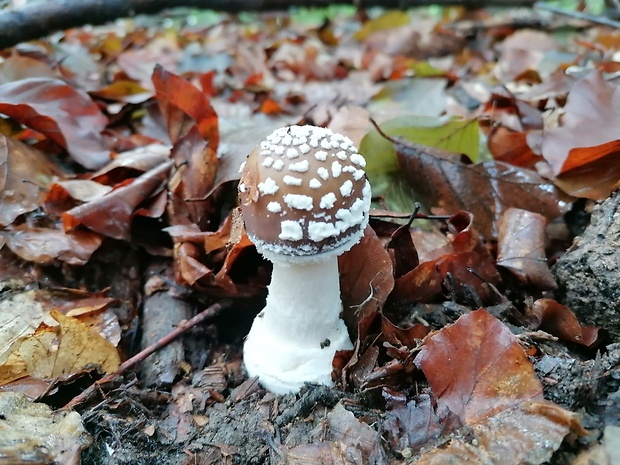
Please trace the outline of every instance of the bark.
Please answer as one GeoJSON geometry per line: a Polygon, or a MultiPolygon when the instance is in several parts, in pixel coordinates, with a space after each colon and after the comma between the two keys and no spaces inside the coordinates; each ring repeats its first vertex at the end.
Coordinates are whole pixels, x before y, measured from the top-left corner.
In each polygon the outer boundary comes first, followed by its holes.
{"type": "Polygon", "coordinates": [[[28,4],[24,7],[0,11],[0,50],[27,41],[37,39],[58,31],[88,24],[97,25],[123,17],[133,16],[137,14],[154,14],[169,8],[186,7],[210,9],[229,12],[250,11],[284,10],[292,6],[315,7],[327,6],[335,3],[356,5],[362,7],[379,5],[388,8],[402,8],[427,5],[462,5],[475,7],[488,6],[532,6],[535,0],[339,0],[335,1],[327,0],[50,0],[43,3],[28,4]]]}

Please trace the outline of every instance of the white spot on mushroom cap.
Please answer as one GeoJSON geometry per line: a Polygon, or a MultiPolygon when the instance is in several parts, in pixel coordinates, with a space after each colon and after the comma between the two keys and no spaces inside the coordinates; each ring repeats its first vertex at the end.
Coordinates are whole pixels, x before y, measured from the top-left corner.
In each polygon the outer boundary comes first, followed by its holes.
{"type": "Polygon", "coordinates": [[[268,149],[267,149],[260,151],[260,155],[264,156],[268,156],[272,155],[272,151],[268,149]]]}
{"type": "Polygon", "coordinates": [[[281,204],[278,202],[269,202],[267,206],[267,210],[273,213],[277,213],[281,211],[282,209],[281,204]]]}
{"type": "Polygon", "coordinates": [[[319,144],[319,140],[315,138],[311,138],[309,142],[309,145],[314,148],[318,148],[319,144]]]}
{"type": "Polygon", "coordinates": [[[242,173],[246,165],[246,161],[243,161],[240,165],[238,172],[241,173],[242,173]]]}
{"type": "Polygon", "coordinates": [[[326,161],[328,154],[327,152],[323,151],[317,151],[314,156],[315,156],[316,159],[320,161],[326,161]]]}
{"type": "Polygon", "coordinates": [[[299,147],[299,150],[303,153],[301,154],[306,154],[310,152],[311,148],[310,147],[306,142],[299,147]]]}
{"type": "Polygon", "coordinates": [[[363,156],[359,154],[354,154],[350,155],[350,160],[352,163],[357,165],[363,168],[366,166],[366,162],[363,156]]]}
{"type": "Polygon", "coordinates": [[[306,143],[307,142],[307,138],[302,136],[303,137],[294,137],[292,143],[293,145],[298,146],[306,143]]]}
{"type": "Polygon", "coordinates": [[[279,159],[277,161],[276,159],[273,165],[273,169],[277,170],[275,171],[280,171],[283,169],[284,165],[284,164],[283,160],[279,159]]]}
{"type": "Polygon", "coordinates": [[[353,189],[353,185],[352,181],[348,180],[346,180],[340,187],[340,192],[343,197],[349,197],[351,194],[353,189]]]}
{"type": "Polygon", "coordinates": [[[301,186],[302,182],[302,179],[288,175],[283,176],[283,181],[286,185],[293,186],[301,186]]]}
{"type": "Polygon", "coordinates": [[[286,156],[291,159],[296,158],[300,155],[299,154],[295,148],[290,148],[286,150],[286,156]]]}
{"type": "Polygon", "coordinates": [[[286,194],[284,197],[284,202],[291,208],[301,210],[305,210],[310,211],[313,207],[313,199],[311,196],[299,194],[286,194]]]}
{"type": "Polygon", "coordinates": [[[324,167],[320,167],[317,169],[317,173],[321,179],[325,180],[325,181],[329,179],[329,171],[324,167]]]}
{"type": "Polygon", "coordinates": [[[308,227],[308,236],[312,241],[319,242],[329,237],[337,236],[340,232],[333,223],[322,222],[318,222],[310,221],[308,227]]]}
{"type": "Polygon", "coordinates": [[[336,178],[339,177],[342,171],[342,166],[338,161],[334,161],[331,166],[332,176],[336,178]]]}
{"type": "Polygon", "coordinates": [[[326,194],[320,199],[320,205],[319,203],[320,208],[327,209],[332,209],[337,199],[334,193],[331,192],[326,194]]]}
{"type": "Polygon", "coordinates": [[[325,138],[321,140],[320,145],[322,148],[326,150],[330,150],[332,147],[330,142],[329,139],[325,138]]]}
{"type": "Polygon", "coordinates": [[[265,150],[269,149],[270,145],[269,141],[262,141],[260,144],[260,146],[261,150],[265,150]]]}
{"type": "Polygon", "coordinates": [[[285,148],[282,146],[276,146],[273,151],[276,155],[282,156],[284,154],[285,148]]]}
{"type": "Polygon", "coordinates": [[[292,144],[292,137],[288,134],[287,134],[283,136],[281,141],[281,145],[286,146],[291,146],[292,144]]]}
{"type": "Polygon", "coordinates": [[[257,187],[259,191],[262,195],[268,195],[275,194],[279,189],[279,187],[275,181],[275,180],[268,176],[264,181],[259,183],[257,187]]]}
{"type": "Polygon", "coordinates": [[[245,184],[243,183],[239,183],[238,187],[238,191],[241,193],[243,193],[247,192],[247,189],[245,184]]]}
{"type": "Polygon", "coordinates": [[[343,151],[345,150],[342,150],[338,152],[337,151],[336,155],[339,159],[344,161],[345,160],[348,158],[346,152],[343,151]]]}
{"type": "Polygon", "coordinates": [[[262,166],[266,167],[270,167],[273,163],[274,161],[272,157],[266,157],[261,164],[262,166]]]}
{"type": "Polygon", "coordinates": [[[281,222],[281,231],[278,237],[282,240],[299,241],[303,238],[303,232],[302,227],[299,222],[295,221],[286,220],[281,222]]]}
{"type": "Polygon", "coordinates": [[[341,221],[336,221],[336,227],[342,232],[362,223],[365,216],[365,202],[361,199],[356,199],[350,209],[339,209],[336,213],[336,218],[341,221]]]}
{"type": "Polygon", "coordinates": [[[318,179],[314,178],[309,181],[309,187],[313,189],[317,189],[321,187],[322,185],[322,184],[318,179]]]}
{"type": "Polygon", "coordinates": [[[289,165],[289,170],[296,172],[307,172],[309,168],[309,161],[307,160],[303,160],[296,163],[292,164],[289,165]]]}

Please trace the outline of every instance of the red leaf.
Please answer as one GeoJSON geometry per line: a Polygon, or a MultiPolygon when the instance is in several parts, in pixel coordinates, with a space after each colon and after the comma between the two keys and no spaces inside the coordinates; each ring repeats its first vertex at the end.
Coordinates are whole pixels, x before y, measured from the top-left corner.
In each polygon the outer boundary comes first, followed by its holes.
{"type": "Polygon", "coordinates": [[[135,180],[95,200],[76,207],[64,213],[62,217],[65,231],[71,231],[79,225],[83,225],[101,234],[115,238],[128,240],[131,236],[131,219],[136,208],[145,200],[158,190],[162,188],[167,180],[169,172],[174,162],[170,160],[134,179],[135,180]]]}
{"type": "Polygon", "coordinates": [[[43,134],[67,150],[73,159],[85,167],[92,169],[99,168],[109,160],[109,151],[105,149],[101,133],[109,122],[95,103],[84,93],[57,79],[41,78],[30,78],[19,81],[8,83],[0,86],[0,112],[10,116],[22,124],[43,134]]]}
{"type": "Polygon", "coordinates": [[[152,78],[156,92],[156,96],[162,113],[167,124],[170,139],[174,143],[187,134],[193,125],[197,125],[198,132],[207,141],[210,149],[216,152],[219,144],[218,118],[206,95],[185,79],[164,70],[161,66],[157,65],[154,70],[152,78]]]}

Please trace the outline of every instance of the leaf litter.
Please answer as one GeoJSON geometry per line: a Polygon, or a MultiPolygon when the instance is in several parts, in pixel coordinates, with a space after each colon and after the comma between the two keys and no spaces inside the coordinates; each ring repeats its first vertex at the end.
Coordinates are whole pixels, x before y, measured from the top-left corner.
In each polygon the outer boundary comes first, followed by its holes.
{"type": "MultiPolygon", "coordinates": [[[[0,391],[14,391],[57,407],[68,404],[77,409],[95,441],[82,455],[83,463],[437,463],[557,463],[595,444],[602,430],[609,437],[606,396],[616,390],[620,351],[603,324],[585,325],[563,300],[550,264],[570,246],[570,216],[588,199],[605,199],[616,186],[615,81],[603,72],[613,68],[613,60],[575,64],[583,49],[615,51],[619,45],[594,26],[590,38],[563,45],[551,31],[522,29],[508,11],[503,29],[492,29],[493,19],[480,9],[480,42],[467,42],[456,32],[469,21],[458,9],[440,19],[422,13],[348,11],[323,11],[318,26],[296,14],[256,15],[250,21],[221,14],[208,25],[161,29],[157,24],[69,30],[54,50],[46,40],[15,48],[3,63],[0,102],[4,148],[0,165],[2,306],[0,332],[0,391]],[[353,139],[367,159],[375,206],[362,241],[339,259],[343,314],[355,347],[334,357],[335,388],[307,386],[297,395],[272,396],[242,372],[241,347],[254,316],[262,308],[271,267],[256,252],[235,209],[239,163],[260,140],[277,127],[293,123],[327,125],[353,139]],[[141,300],[148,309],[151,295],[164,295],[168,304],[199,311],[197,325],[167,318],[185,312],[169,311],[147,327],[175,338],[154,340],[137,314],[141,300]],[[149,362],[175,367],[176,378],[150,369],[149,386],[143,384],[149,362]]],[[[49,449],[51,460],[75,461],[87,441],[74,441],[74,449],[49,449]]]]}

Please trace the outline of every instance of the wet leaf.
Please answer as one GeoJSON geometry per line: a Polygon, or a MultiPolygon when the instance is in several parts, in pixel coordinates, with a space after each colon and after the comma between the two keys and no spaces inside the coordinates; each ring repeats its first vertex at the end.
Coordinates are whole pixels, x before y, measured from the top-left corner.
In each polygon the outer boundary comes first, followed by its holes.
{"type": "Polygon", "coordinates": [[[171,141],[175,143],[189,132],[195,124],[199,133],[208,143],[208,147],[216,152],[219,144],[218,118],[206,95],[201,92],[188,81],[163,69],[159,64],[154,69],[152,77],[158,103],[167,125],[171,141]]]}
{"type": "Polygon", "coordinates": [[[73,265],[85,265],[92,255],[101,245],[102,239],[99,235],[85,231],[79,231],[65,232],[57,229],[41,228],[31,228],[25,225],[21,225],[10,230],[0,232],[0,236],[6,241],[6,246],[22,259],[42,265],[51,265],[57,260],[73,265]]]}
{"type": "Polygon", "coordinates": [[[80,461],[80,453],[91,444],[91,439],[83,425],[79,414],[74,411],[53,411],[49,406],[42,403],[33,403],[27,400],[22,394],[16,393],[0,392],[0,408],[3,418],[1,430],[0,449],[4,463],[8,464],[45,463],[60,463],[68,465],[78,465],[80,461]]]}
{"type": "Polygon", "coordinates": [[[429,336],[415,360],[416,365],[423,371],[437,400],[438,409],[446,408],[457,415],[464,424],[474,424],[505,410],[513,408],[528,400],[542,400],[542,385],[535,376],[534,369],[515,337],[505,325],[481,308],[461,317],[453,324],[429,336]]]}
{"type": "Polygon", "coordinates": [[[498,250],[497,265],[507,269],[523,284],[529,284],[543,290],[552,290],[558,288],[548,266],[545,251],[545,245],[546,219],[541,215],[521,209],[509,208],[504,213],[499,223],[498,250]]]}
{"type": "Polygon", "coordinates": [[[10,116],[24,125],[41,133],[62,147],[66,148],[73,159],[85,167],[93,169],[100,167],[109,160],[109,151],[105,149],[101,134],[108,122],[95,103],[84,93],[60,80],[45,78],[31,78],[0,85],[0,112],[10,116]]]}
{"type": "Polygon", "coordinates": [[[526,309],[526,315],[535,321],[535,329],[540,329],[549,333],[559,338],[564,341],[574,343],[588,347],[596,346],[601,340],[599,332],[599,328],[593,326],[581,325],[573,312],[567,307],[552,299],[539,299],[526,309]]]}
{"type": "Polygon", "coordinates": [[[384,426],[388,440],[396,450],[412,449],[417,450],[432,440],[447,434],[461,426],[461,422],[453,413],[446,409],[438,414],[430,396],[425,394],[418,396],[417,400],[406,401],[392,396],[386,396],[384,391],[387,402],[384,426]]]}
{"type": "Polygon", "coordinates": [[[85,226],[94,231],[107,236],[119,239],[129,239],[131,235],[131,219],[136,208],[144,201],[162,188],[167,180],[168,174],[174,162],[170,160],[143,174],[128,184],[122,186],[96,200],[82,204],[64,213],[62,217],[65,231],[69,232],[81,225],[85,226]]]}
{"type": "Polygon", "coordinates": [[[24,365],[27,375],[38,378],[56,378],[77,373],[92,365],[99,367],[103,372],[108,373],[114,372],[120,364],[120,358],[115,347],[100,335],[90,330],[85,324],[74,318],[65,316],[53,309],[50,314],[60,325],[51,327],[43,324],[31,335],[24,338],[6,360],[5,365],[24,365]]]}
{"type": "Polygon", "coordinates": [[[474,165],[463,163],[456,154],[397,139],[387,138],[394,143],[401,167],[422,201],[429,207],[435,210],[451,214],[462,209],[473,213],[475,227],[485,238],[493,238],[497,236],[499,219],[505,210],[511,207],[518,208],[538,213],[548,218],[556,218],[568,210],[569,205],[560,191],[551,183],[533,171],[494,161],[474,165]]]}
{"type": "MultiPolygon", "coordinates": [[[[575,83],[568,95],[560,127],[547,130],[543,133],[542,155],[550,165],[555,176],[575,169],[579,166],[595,163],[599,159],[609,156],[614,156],[618,149],[617,144],[604,145],[611,142],[617,142],[619,138],[616,129],[620,123],[620,89],[604,80],[600,72],[596,71],[575,83]],[[583,149],[577,152],[568,160],[571,150],[581,148],[583,149]],[[583,148],[592,148],[587,151],[583,148]]],[[[605,176],[605,171],[600,169],[609,165],[595,165],[600,176],[605,176]]]]}
{"type": "Polygon", "coordinates": [[[393,289],[394,283],[391,258],[385,248],[372,229],[367,227],[360,242],[349,251],[339,257],[339,262],[341,297],[343,302],[343,317],[347,322],[354,323],[363,317],[380,309],[393,289]]]}
{"type": "Polygon", "coordinates": [[[428,465],[440,463],[457,463],[467,465],[477,465],[481,463],[492,465],[518,465],[526,463],[536,465],[547,463],[569,433],[573,431],[581,434],[585,434],[575,414],[555,404],[542,400],[526,401],[517,407],[503,411],[470,426],[467,438],[458,437],[450,440],[448,444],[424,453],[413,463],[417,465],[428,465]]]}
{"type": "Polygon", "coordinates": [[[47,188],[53,177],[58,171],[41,152],[22,143],[0,135],[0,226],[8,226],[19,216],[41,207],[41,190],[47,188]]]}

